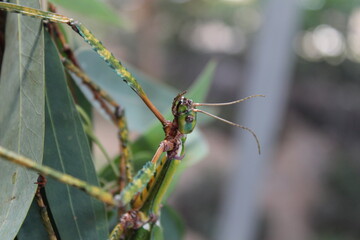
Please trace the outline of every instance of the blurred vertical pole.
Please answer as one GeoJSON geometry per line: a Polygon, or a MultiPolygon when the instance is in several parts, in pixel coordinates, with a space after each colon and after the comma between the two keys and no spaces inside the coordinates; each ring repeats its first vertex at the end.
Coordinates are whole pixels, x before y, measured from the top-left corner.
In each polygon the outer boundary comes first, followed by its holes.
{"type": "Polygon", "coordinates": [[[219,219],[216,239],[233,240],[254,240],[257,235],[261,215],[260,204],[261,192],[265,178],[276,148],[279,131],[283,122],[283,117],[286,105],[292,70],[294,64],[293,41],[300,24],[301,11],[298,0],[266,0],[262,27],[256,38],[254,43],[248,68],[248,79],[246,89],[239,89],[242,96],[253,94],[265,94],[267,98],[252,99],[239,106],[238,122],[253,129],[257,134],[261,142],[262,154],[258,155],[254,139],[245,131],[238,131],[235,138],[235,153],[232,171],[229,177],[219,219]]]}

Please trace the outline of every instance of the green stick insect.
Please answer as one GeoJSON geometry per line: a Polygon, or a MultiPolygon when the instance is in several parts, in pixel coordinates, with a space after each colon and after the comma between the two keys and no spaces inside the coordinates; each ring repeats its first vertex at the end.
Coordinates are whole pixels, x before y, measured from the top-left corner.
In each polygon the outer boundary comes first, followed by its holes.
{"type": "MultiPolygon", "coordinates": [[[[119,192],[115,194],[110,193],[96,186],[91,185],[84,181],[46,166],[37,163],[26,157],[0,146],[0,157],[13,163],[20,165],[37,172],[45,176],[49,176],[68,185],[74,186],[106,204],[119,209],[119,218],[118,222],[109,235],[108,239],[155,239],[154,234],[157,230],[162,202],[185,153],[185,146],[186,136],[194,130],[197,122],[197,113],[202,113],[232,125],[246,130],[252,134],[256,141],[260,154],[260,145],[257,137],[251,129],[216,116],[198,108],[202,106],[223,106],[238,103],[251,98],[264,95],[254,95],[238,100],[226,103],[196,103],[185,97],[186,92],[179,93],[173,100],[171,111],[173,116],[172,122],[166,119],[149,99],[144,91],[133,75],[121,64],[84,25],[72,19],[56,13],[43,11],[10,3],[0,2],[0,9],[5,11],[18,13],[56,23],[64,23],[68,25],[88,43],[108,64],[120,77],[142,100],[162,125],[166,137],[160,144],[152,159],[139,170],[133,178],[131,175],[129,157],[129,150],[127,144],[127,129],[123,111],[120,106],[85,75],[77,66],[67,59],[63,59],[63,63],[67,70],[81,78],[86,85],[95,93],[105,110],[110,104],[115,109],[112,119],[119,129],[119,137],[122,142],[122,158],[120,162],[120,169],[119,192]]],[[[57,239],[53,230],[48,230],[50,239],[57,239]]],[[[36,195],[40,206],[45,207],[38,193],[36,195]]],[[[51,225],[50,220],[44,220],[44,222],[51,225]]]]}

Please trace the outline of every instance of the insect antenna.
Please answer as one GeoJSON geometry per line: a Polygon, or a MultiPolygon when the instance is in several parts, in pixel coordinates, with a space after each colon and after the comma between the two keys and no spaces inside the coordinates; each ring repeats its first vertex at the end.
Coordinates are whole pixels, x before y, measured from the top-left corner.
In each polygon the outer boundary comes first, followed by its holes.
{"type": "MultiPolygon", "coordinates": [[[[222,118],[200,109],[194,108],[193,111],[197,112],[202,113],[209,116],[226,123],[236,127],[240,128],[249,132],[252,134],[256,141],[259,154],[261,153],[261,150],[260,143],[257,136],[253,130],[249,128],[244,126],[230,121],[222,118]]],[[[258,94],[260,95],[253,95],[234,101],[222,103],[193,103],[193,106],[223,106],[235,104],[241,102],[242,102],[251,98],[258,97],[265,97],[265,95],[258,94]]]]}
{"type": "Polygon", "coordinates": [[[221,103],[193,103],[193,106],[223,106],[230,105],[245,101],[246,100],[256,97],[265,97],[265,95],[257,94],[258,95],[253,95],[237,100],[229,102],[221,103]]]}
{"type": "Polygon", "coordinates": [[[249,128],[244,126],[230,121],[217,116],[207,112],[200,109],[194,109],[193,111],[197,112],[202,113],[209,116],[224,122],[233,126],[238,127],[247,131],[251,133],[255,139],[257,144],[259,155],[261,152],[261,150],[260,143],[257,136],[254,131],[249,128]]]}

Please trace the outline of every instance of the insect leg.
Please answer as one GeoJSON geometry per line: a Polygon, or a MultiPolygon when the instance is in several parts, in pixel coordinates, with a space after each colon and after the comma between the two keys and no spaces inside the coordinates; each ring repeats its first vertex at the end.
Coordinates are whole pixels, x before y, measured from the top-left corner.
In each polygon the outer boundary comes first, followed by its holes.
{"type": "Polygon", "coordinates": [[[90,195],[94,197],[103,202],[113,206],[119,206],[119,203],[113,198],[112,194],[109,193],[96,186],[90,185],[86,182],[72,176],[55,170],[49,167],[43,166],[21,155],[6,149],[0,146],[0,157],[5,160],[9,161],[22,166],[46,176],[49,176],[59,181],[64,183],[78,188],[90,195]]]}
{"type": "Polygon", "coordinates": [[[119,182],[119,186],[120,192],[125,188],[126,184],[132,182],[133,180],[133,168],[131,162],[132,158],[131,157],[131,153],[128,142],[129,137],[127,123],[125,116],[124,110],[119,108],[116,108],[115,115],[117,121],[118,133],[118,137],[120,140],[120,144],[121,152],[119,166],[120,175],[119,182]]]}
{"type": "Polygon", "coordinates": [[[120,240],[123,236],[127,229],[128,230],[133,229],[137,229],[141,227],[145,224],[151,219],[143,213],[144,212],[131,210],[126,213],[122,215],[119,222],[114,228],[111,232],[108,239],[111,240],[120,240]]]}
{"type": "Polygon", "coordinates": [[[37,185],[38,183],[38,187],[36,191],[35,198],[37,202],[39,209],[40,207],[40,212],[43,224],[48,234],[48,236],[50,240],[56,240],[58,239],[53,228],[47,209],[46,205],[45,205],[43,196],[44,192],[42,192],[42,190],[45,186],[46,182],[46,178],[43,176],[41,175],[40,174],[36,183],[37,185]]]}
{"type": "Polygon", "coordinates": [[[150,100],[140,85],[132,74],[125,68],[119,60],[115,58],[111,52],[107,49],[104,46],[85,26],[71,18],[58,14],[50,12],[43,11],[10,3],[0,2],[0,9],[25,15],[37,18],[44,19],[54,22],[62,23],[66,23],[88,43],[108,64],[122,79],[128,86],[132,88],[164,126],[168,123],[168,122],[160,112],[150,100]]]}
{"type": "Polygon", "coordinates": [[[158,148],[151,161],[147,162],[137,173],[134,178],[132,182],[128,183],[127,185],[122,192],[118,195],[118,199],[122,205],[125,205],[129,203],[134,197],[137,193],[142,191],[148,183],[155,173],[156,167],[157,162],[161,155],[167,148],[167,146],[166,141],[163,141],[158,148]]]}
{"type": "MultiPolygon", "coordinates": [[[[108,114],[118,129],[118,137],[120,141],[121,158],[120,159],[119,170],[120,174],[119,181],[119,190],[122,191],[127,183],[132,182],[132,172],[131,157],[131,153],[128,142],[128,132],[127,123],[124,110],[116,101],[96,84],[80,69],[67,59],[63,58],[63,63],[66,69],[81,79],[83,83],[89,87],[94,93],[98,95],[115,109],[114,113],[109,110],[105,110],[108,114]]],[[[102,107],[108,107],[107,106],[102,107]]]]}

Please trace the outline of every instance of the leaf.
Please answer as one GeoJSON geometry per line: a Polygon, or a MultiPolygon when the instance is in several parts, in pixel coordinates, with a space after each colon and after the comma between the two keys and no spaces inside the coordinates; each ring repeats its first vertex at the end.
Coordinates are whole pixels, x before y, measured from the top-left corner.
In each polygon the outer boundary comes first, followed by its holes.
{"type": "MultiPolygon", "coordinates": [[[[53,168],[84,180],[93,185],[99,185],[97,179],[88,144],[87,138],[83,130],[80,119],[71,96],[70,95],[66,84],[64,72],[58,53],[48,34],[46,34],[46,78],[47,82],[46,87],[46,122],[45,141],[44,164],[53,168]]],[[[47,198],[51,212],[59,234],[62,239],[106,239],[108,232],[108,228],[106,214],[104,204],[94,199],[78,189],[69,186],[58,182],[49,178],[45,188],[47,198]]]]}
{"type": "MultiPolygon", "coordinates": [[[[81,121],[67,87],[63,68],[54,44],[47,38],[46,73],[47,84],[46,89],[46,122],[45,141],[44,164],[86,181],[90,184],[99,186],[89,147],[87,138],[82,128],[81,121]]],[[[45,189],[50,208],[59,233],[62,239],[106,239],[108,232],[108,226],[104,204],[98,201],[79,190],[68,186],[51,179],[49,179],[45,189]]]]}
{"type": "MultiPolygon", "coordinates": [[[[1,73],[0,86],[0,145],[10,150],[14,151],[32,159],[40,164],[43,156],[44,126],[44,70],[43,29],[41,21],[36,19],[12,13],[9,12],[6,25],[6,46],[1,73]]],[[[0,233],[1,239],[14,239],[27,213],[32,201],[36,188],[35,183],[38,175],[18,166],[0,160],[1,191],[0,198],[0,233]]],[[[40,8],[39,0],[19,0],[11,2],[36,8],[40,8]]]]}
{"type": "MultiPolygon", "coordinates": [[[[75,53],[80,63],[81,67],[84,71],[91,79],[111,96],[126,110],[126,116],[128,120],[129,129],[135,131],[142,132],[148,128],[152,123],[159,123],[152,113],[142,101],[122,80],[106,63],[97,53],[91,50],[82,50],[75,53]]],[[[169,110],[173,99],[178,92],[174,89],[159,83],[142,74],[138,70],[128,67],[129,71],[134,75],[149,97],[158,109],[162,112],[169,110]]],[[[87,89],[80,81],[76,81],[79,85],[80,89],[84,92],[88,99],[99,112],[103,113],[101,108],[94,99],[93,95],[87,89]]],[[[72,75],[75,80],[79,79],[72,75]]],[[[106,119],[107,115],[103,114],[106,119]]]]}
{"type": "MultiPolygon", "coordinates": [[[[47,81],[46,94],[46,122],[44,164],[51,167],[78,177],[95,185],[98,185],[95,172],[86,138],[73,102],[66,85],[66,81],[63,68],[56,48],[47,32],[45,33],[46,66],[46,77],[47,81]]],[[[45,188],[47,199],[59,236],[64,239],[96,239],[106,239],[108,232],[108,228],[105,209],[103,204],[76,189],[63,184],[49,178],[45,188]]],[[[34,203],[18,235],[18,240],[30,239],[47,240],[48,236],[44,232],[39,214],[37,205],[34,203]]]]}
{"type": "Polygon", "coordinates": [[[43,222],[39,211],[39,207],[35,198],[34,199],[29,210],[24,222],[20,230],[17,235],[17,240],[24,240],[29,239],[29,240],[33,239],[40,240],[49,240],[49,237],[47,232],[43,224],[43,222]]]}
{"type": "Polygon", "coordinates": [[[167,205],[166,205],[162,208],[161,213],[161,220],[160,218],[162,228],[163,228],[164,239],[181,240],[184,238],[185,228],[184,222],[183,221],[174,209],[167,205]]]}
{"type": "Polygon", "coordinates": [[[115,11],[108,6],[104,3],[98,0],[75,0],[77,1],[71,0],[50,0],[50,1],[67,9],[81,14],[85,16],[88,16],[92,18],[92,19],[96,19],[105,23],[112,24],[121,27],[123,22],[115,11]]]}
{"type": "Polygon", "coordinates": [[[210,86],[212,82],[213,77],[216,67],[217,64],[215,60],[210,60],[207,64],[196,80],[192,85],[186,96],[191,99],[195,102],[203,102],[207,95],[209,91],[210,86]]]}

